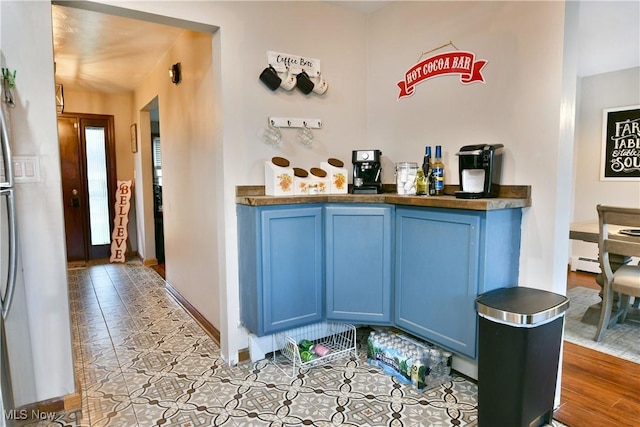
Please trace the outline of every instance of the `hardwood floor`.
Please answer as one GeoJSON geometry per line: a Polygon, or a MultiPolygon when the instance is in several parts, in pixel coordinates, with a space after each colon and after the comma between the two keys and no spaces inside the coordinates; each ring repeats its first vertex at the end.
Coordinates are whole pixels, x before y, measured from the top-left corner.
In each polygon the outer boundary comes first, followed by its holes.
{"type": "Polygon", "coordinates": [[[165,265],[164,263],[160,263],[162,264],[158,264],[150,267],[153,269],[164,279],[166,279],[165,269],[165,265]]]}
{"type": "MultiPolygon", "coordinates": [[[[554,418],[570,427],[592,426],[597,427],[619,427],[640,425],[640,365],[635,363],[620,359],[583,347],[564,341],[561,400],[561,404],[554,414],[554,418]]],[[[595,275],[588,273],[568,272],[568,288],[580,286],[599,288],[595,281],[595,275]]]]}

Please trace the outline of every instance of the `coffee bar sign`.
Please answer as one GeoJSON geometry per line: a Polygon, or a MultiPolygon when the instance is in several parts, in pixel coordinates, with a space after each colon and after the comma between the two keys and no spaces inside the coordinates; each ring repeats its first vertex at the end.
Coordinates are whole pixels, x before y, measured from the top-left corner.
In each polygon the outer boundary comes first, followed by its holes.
{"type": "Polygon", "coordinates": [[[272,66],[277,72],[285,72],[289,68],[292,74],[298,74],[304,70],[309,76],[316,76],[320,71],[320,60],[296,55],[272,51],[267,51],[267,58],[268,64],[272,66]]]}
{"type": "Polygon", "coordinates": [[[612,108],[603,110],[603,122],[601,154],[600,180],[623,181],[640,181],[640,105],[624,107],[612,108]]]}

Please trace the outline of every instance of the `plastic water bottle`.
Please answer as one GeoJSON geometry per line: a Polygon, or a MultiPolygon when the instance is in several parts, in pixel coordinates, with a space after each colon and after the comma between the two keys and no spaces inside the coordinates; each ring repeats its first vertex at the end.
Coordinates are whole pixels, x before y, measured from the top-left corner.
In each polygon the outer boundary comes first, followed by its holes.
{"type": "Polygon", "coordinates": [[[448,377],[451,373],[452,357],[452,353],[446,351],[442,353],[443,372],[444,376],[448,377]]]}

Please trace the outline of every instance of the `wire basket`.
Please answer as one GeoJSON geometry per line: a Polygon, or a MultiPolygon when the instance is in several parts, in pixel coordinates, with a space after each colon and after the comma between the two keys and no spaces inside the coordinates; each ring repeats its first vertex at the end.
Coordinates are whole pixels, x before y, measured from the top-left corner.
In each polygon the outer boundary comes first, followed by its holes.
{"type": "Polygon", "coordinates": [[[280,349],[280,359],[274,351],[273,360],[274,364],[287,374],[286,368],[290,365],[291,371],[291,377],[295,376],[296,370],[300,368],[310,368],[327,364],[348,356],[357,357],[356,336],[356,328],[352,324],[325,322],[302,327],[280,333],[274,335],[275,344],[274,348],[280,349]],[[306,361],[301,356],[302,351],[298,345],[304,340],[310,341],[314,345],[324,346],[329,351],[325,354],[306,361]]]}

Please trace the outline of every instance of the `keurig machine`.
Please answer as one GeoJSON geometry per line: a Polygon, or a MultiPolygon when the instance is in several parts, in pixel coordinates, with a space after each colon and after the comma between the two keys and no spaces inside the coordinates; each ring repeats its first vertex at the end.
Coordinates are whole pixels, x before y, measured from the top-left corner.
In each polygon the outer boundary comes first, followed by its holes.
{"type": "Polygon", "coordinates": [[[463,146],[457,154],[459,157],[459,168],[460,190],[455,193],[456,198],[465,198],[470,199],[496,197],[498,196],[500,178],[502,166],[502,152],[503,144],[495,144],[493,145],[483,144],[473,145],[463,146]]]}
{"type": "Polygon", "coordinates": [[[381,150],[355,150],[352,152],[353,174],[353,181],[352,194],[377,194],[382,193],[381,170],[381,150]]]}

